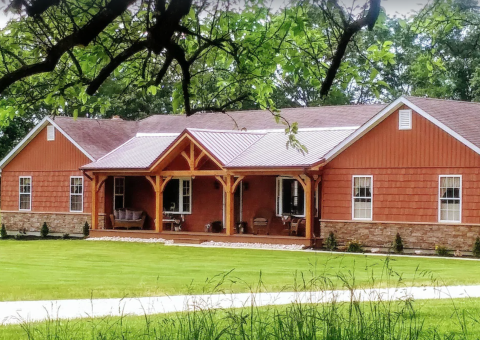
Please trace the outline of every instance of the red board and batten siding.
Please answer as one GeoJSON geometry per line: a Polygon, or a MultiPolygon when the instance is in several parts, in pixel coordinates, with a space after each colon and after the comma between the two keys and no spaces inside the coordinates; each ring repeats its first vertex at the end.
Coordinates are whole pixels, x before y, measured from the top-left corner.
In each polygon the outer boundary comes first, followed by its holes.
{"type": "MultiPolygon", "coordinates": [[[[57,212],[70,213],[70,176],[82,176],[82,172],[78,169],[91,161],[77,147],[58,131],[55,131],[55,141],[47,141],[47,128],[45,127],[34,139],[30,141],[18,155],[2,170],[1,205],[1,211],[19,211],[19,176],[32,176],[32,212],[57,212]]],[[[84,176],[84,213],[90,213],[91,207],[91,197],[90,180],[84,176]]],[[[103,212],[103,203],[101,203],[99,212],[103,212]]],[[[99,198],[103,202],[102,189],[99,198]]]]}
{"type": "Polygon", "coordinates": [[[438,197],[439,175],[462,175],[462,223],[473,224],[480,224],[480,156],[472,150],[417,113],[412,112],[412,130],[398,130],[398,110],[345,150],[325,166],[322,179],[322,220],[352,220],[352,175],[373,175],[373,221],[416,222],[438,222],[438,197]]]}

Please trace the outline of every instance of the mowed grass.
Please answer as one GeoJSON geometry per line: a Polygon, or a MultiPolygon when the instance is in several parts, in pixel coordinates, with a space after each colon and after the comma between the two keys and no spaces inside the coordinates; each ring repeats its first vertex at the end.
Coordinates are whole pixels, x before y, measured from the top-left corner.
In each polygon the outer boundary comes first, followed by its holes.
{"type": "Polygon", "coordinates": [[[393,257],[388,260],[384,257],[378,256],[331,254],[327,253],[206,248],[167,246],[159,244],[67,240],[21,241],[0,241],[0,301],[21,300],[128,297],[212,292],[216,283],[221,280],[222,275],[229,273],[220,289],[234,293],[248,291],[261,281],[263,290],[274,291],[294,289],[295,282],[314,277],[330,277],[333,281],[332,286],[343,288],[342,277],[353,278],[357,286],[369,286],[376,282],[383,286],[403,284],[408,285],[433,284],[432,279],[446,285],[480,284],[480,262],[430,258],[393,257]],[[386,260],[391,271],[386,270],[386,260]]]}
{"type": "Polygon", "coordinates": [[[161,315],[90,318],[71,320],[58,320],[52,319],[46,322],[20,324],[0,327],[0,340],[41,339],[80,339],[84,340],[105,339],[146,340],[181,339],[209,339],[230,340],[237,339],[292,340],[301,339],[334,340],[357,339],[448,340],[480,340],[480,299],[405,301],[392,302],[340,303],[324,305],[295,305],[223,310],[212,310],[161,315]]]}

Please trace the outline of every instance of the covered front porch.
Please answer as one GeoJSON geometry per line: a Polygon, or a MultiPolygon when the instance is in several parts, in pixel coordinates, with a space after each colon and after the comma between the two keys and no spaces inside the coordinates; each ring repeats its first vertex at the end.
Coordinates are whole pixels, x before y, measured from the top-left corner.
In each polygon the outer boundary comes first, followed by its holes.
{"type": "Polygon", "coordinates": [[[287,157],[282,154],[270,156],[277,165],[259,166],[249,165],[250,160],[231,161],[241,159],[242,152],[258,139],[263,138],[265,134],[213,131],[192,131],[188,129],[176,137],[163,135],[155,136],[138,136],[117,151],[86,167],[85,172],[92,180],[92,236],[105,235],[127,235],[131,237],[150,237],[198,242],[213,240],[225,242],[242,242],[296,244],[312,245],[319,234],[319,185],[321,181],[321,162],[284,166],[292,162],[291,157],[304,158],[296,154],[287,157]],[[102,203],[106,216],[105,229],[98,230],[99,191],[104,191],[105,197],[102,203]],[[131,218],[132,213],[136,223],[116,223],[131,218]]]}
{"type": "MultiPolygon", "coordinates": [[[[165,172],[168,175],[144,176],[128,173],[118,173],[114,175],[94,174],[92,179],[97,182],[95,196],[101,190],[105,191],[104,208],[106,218],[105,227],[100,234],[110,233],[141,237],[158,237],[168,239],[189,238],[185,235],[193,236],[195,240],[209,240],[220,239],[225,242],[225,237],[236,236],[228,242],[250,242],[283,243],[292,240],[302,239],[301,244],[308,243],[319,233],[317,220],[318,208],[317,193],[314,186],[319,184],[315,180],[303,175],[273,174],[269,173],[234,175],[212,175],[212,170],[205,171],[197,170],[189,174],[184,171],[165,172]],[[143,212],[146,217],[141,226],[137,225],[129,227],[115,224],[115,212],[121,209],[143,212]],[[312,191],[314,196],[309,200],[308,196],[312,191]],[[312,187],[309,193],[307,182],[312,187]]],[[[98,235],[98,225],[92,225],[93,235],[98,235]]],[[[99,220],[93,216],[93,221],[99,220]]]]}

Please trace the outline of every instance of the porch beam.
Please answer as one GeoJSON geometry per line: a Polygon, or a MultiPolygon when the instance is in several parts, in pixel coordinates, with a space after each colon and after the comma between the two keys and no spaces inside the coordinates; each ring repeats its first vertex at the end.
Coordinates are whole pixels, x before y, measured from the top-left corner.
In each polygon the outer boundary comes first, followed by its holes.
{"type": "Polygon", "coordinates": [[[164,181],[162,176],[157,175],[155,179],[155,228],[156,232],[160,232],[163,231],[163,181],[164,181]]]}
{"type": "Polygon", "coordinates": [[[304,186],[306,201],[306,220],[305,235],[306,239],[313,239],[314,215],[315,217],[314,208],[314,193],[315,191],[314,186],[315,180],[309,177],[304,177],[305,184],[305,188],[304,186]]]}
{"type": "Polygon", "coordinates": [[[235,194],[236,189],[241,181],[246,177],[244,176],[239,176],[234,183],[232,189],[232,190],[235,194]]]}
{"type": "Polygon", "coordinates": [[[232,175],[227,175],[225,184],[224,188],[226,196],[226,235],[233,235],[234,233],[234,191],[233,189],[234,185],[234,180],[232,175]]]}
{"type": "Polygon", "coordinates": [[[187,162],[189,166],[190,170],[194,170],[192,168],[192,163],[191,159],[184,150],[183,152],[182,150],[181,155],[184,157],[187,162]]]}
{"type": "Polygon", "coordinates": [[[172,178],[172,176],[168,176],[164,179],[163,180],[163,181],[161,185],[161,189],[162,195],[167,184],[172,178]]]}
{"type": "Polygon", "coordinates": [[[91,187],[91,192],[92,196],[91,201],[92,206],[91,209],[91,229],[94,230],[98,228],[98,193],[97,189],[98,179],[98,175],[93,174],[92,178],[91,187]]]}
{"type": "Polygon", "coordinates": [[[223,170],[196,170],[192,171],[184,170],[177,171],[173,170],[171,171],[163,171],[160,173],[164,176],[182,177],[201,176],[224,176],[228,173],[227,172],[223,170]]]}
{"type": "Polygon", "coordinates": [[[150,176],[145,176],[148,181],[149,181],[152,186],[155,191],[156,189],[156,181],[150,176]]]}
{"type": "Polygon", "coordinates": [[[306,180],[302,179],[299,175],[293,177],[302,185],[302,186],[305,192],[307,189],[307,184],[306,180]]]}
{"type": "Polygon", "coordinates": [[[96,189],[97,193],[101,188],[104,183],[108,177],[109,176],[101,175],[99,176],[98,176],[96,189]]]}
{"type": "Polygon", "coordinates": [[[221,183],[223,188],[224,188],[225,191],[227,187],[227,184],[221,176],[215,176],[216,179],[221,183]]]}
{"type": "Polygon", "coordinates": [[[227,169],[228,173],[230,173],[236,176],[263,176],[261,175],[270,176],[293,176],[291,177],[298,176],[304,174],[303,170],[294,171],[296,170],[283,170],[279,169],[271,170],[235,170],[227,169]]]}
{"type": "Polygon", "coordinates": [[[207,154],[203,151],[201,151],[201,152],[195,161],[194,168],[195,171],[199,166],[200,162],[204,157],[207,154]]]}

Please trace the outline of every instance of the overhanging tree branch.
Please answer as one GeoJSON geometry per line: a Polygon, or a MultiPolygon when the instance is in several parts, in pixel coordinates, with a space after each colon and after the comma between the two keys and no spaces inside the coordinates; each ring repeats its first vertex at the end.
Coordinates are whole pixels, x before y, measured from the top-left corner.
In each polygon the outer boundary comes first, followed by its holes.
{"type": "Polygon", "coordinates": [[[326,97],[331,89],[332,85],[342,61],[349,43],[353,36],[360,31],[363,27],[367,26],[369,30],[373,29],[380,12],[380,0],[369,0],[369,9],[366,15],[355,21],[346,25],[338,43],[337,48],[320,90],[320,97],[326,97]]]}
{"type": "Polygon", "coordinates": [[[132,56],[141,51],[146,49],[147,45],[146,39],[141,41],[137,41],[114,58],[103,68],[95,79],[94,78],[88,87],[87,86],[86,93],[89,95],[93,95],[103,83],[111,74],[115,69],[132,56]]]}
{"type": "Polygon", "coordinates": [[[207,107],[199,108],[191,110],[191,114],[193,114],[199,112],[225,112],[226,108],[236,103],[244,100],[248,98],[250,94],[243,94],[233,99],[218,107],[207,107]]]}
{"type": "Polygon", "coordinates": [[[23,66],[16,70],[3,76],[0,80],[0,94],[11,85],[17,81],[34,75],[53,71],[64,53],[76,46],[86,46],[102,32],[111,22],[128,8],[135,0],[111,0],[102,10],[93,17],[90,21],[77,31],[65,37],[47,51],[47,55],[43,61],[33,64],[23,66]]]}

